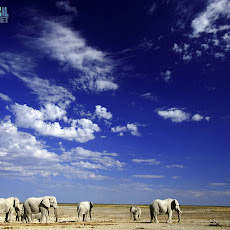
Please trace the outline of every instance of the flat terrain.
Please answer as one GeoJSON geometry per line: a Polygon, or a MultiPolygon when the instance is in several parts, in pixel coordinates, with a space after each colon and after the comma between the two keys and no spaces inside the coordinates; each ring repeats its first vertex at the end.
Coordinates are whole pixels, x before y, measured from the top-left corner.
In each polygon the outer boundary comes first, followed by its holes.
{"type": "Polygon", "coordinates": [[[214,207],[192,206],[180,206],[183,213],[182,214],[181,223],[177,223],[177,216],[174,211],[172,224],[166,224],[167,215],[163,215],[159,217],[160,224],[150,223],[150,218],[149,207],[146,205],[138,205],[142,210],[142,215],[140,220],[136,221],[130,221],[129,210],[130,205],[105,205],[95,204],[92,213],[92,221],[88,220],[87,222],[77,221],[77,204],[59,204],[58,214],[59,213],[59,223],[54,223],[53,209],[51,207],[50,211],[49,224],[44,224],[38,223],[36,219],[32,224],[26,224],[21,222],[5,223],[3,215],[0,216],[0,229],[8,229],[31,230],[45,229],[46,230],[61,229],[59,230],[68,229],[100,229],[104,230],[108,229],[115,230],[124,230],[128,229],[132,230],[137,229],[171,229],[175,230],[192,229],[198,230],[209,229],[230,229],[230,207],[214,207]],[[210,226],[210,223],[213,219],[221,225],[219,226],[210,226]]]}

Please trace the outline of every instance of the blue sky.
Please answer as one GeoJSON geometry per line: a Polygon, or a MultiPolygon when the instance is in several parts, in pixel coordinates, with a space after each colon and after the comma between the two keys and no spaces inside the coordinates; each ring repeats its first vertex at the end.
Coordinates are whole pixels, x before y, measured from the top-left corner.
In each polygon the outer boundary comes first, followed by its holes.
{"type": "Polygon", "coordinates": [[[55,195],[59,202],[78,202],[84,200],[90,200],[96,203],[137,203],[148,204],[156,198],[177,198],[181,204],[206,205],[230,205],[229,143],[230,95],[229,63],[230,53],[230,2],[226,0],[199,1],[177,0],[154,1],[150,0],[136,1],[98,1],[86,0],[70,1],[0,1],[1,6],[7,7],[9,15],[9,24],[1,24],[0,51],[0,179],[2,186],[1,197],[16,196],[22,201],[32,196],[55,195]]]}

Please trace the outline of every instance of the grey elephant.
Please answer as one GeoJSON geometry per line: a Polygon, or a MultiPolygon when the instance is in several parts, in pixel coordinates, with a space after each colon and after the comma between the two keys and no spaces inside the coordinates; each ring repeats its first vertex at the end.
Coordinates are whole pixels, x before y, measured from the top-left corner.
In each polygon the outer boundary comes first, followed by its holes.
{"type": "Polygon", "coordinates": [[[93,203],[88,201],[83,201],[85,202],[80,202],[78,205],[77,209],[78,217],[78,222],[79,220],[79,216],[82,215],[83,217],[83,221],[86,221],[87,219],[88,213],[90,216],[90,220],[92,220],[91,212],[93,207],[93,203]]]}
{"type": "Polygon", "coordinates": [[[157,199],[153,201],[150,205],[150,208],[151,222],[153,222],[153,217],[155,221],[155,223],[159,223],[157,216],[161,214],[168,214],[168,218],[167,223],[172,223],[172,214],[173,210],[177,211],[178,217],[178,222],[180,222],[181,213],[182,213],[179,206],[179,202],[175,199],[171,199],[170,198],[163,200],[157,199]]]}
{"type": "Polygon", "coordinates": [[[141,209],[139,207],[135,206],[131,206],[130,209],[130,218],[131,220],[133,216],[134,220],[135,222],[138,218],[139,220],[141,216],[141,209]]]}
{"type": "Polygon", "coordinates": [[[21,214],[19,214],[20,206],[19,208],[20,203],[19,199],[16,197],[10,197],[6,199],[2,198],[0,198],[0,211],[4,213],[5,215],[5,222],[12,222],[12,219],[14,211],[15,211],[17,216],[21,214]]]}
{"type": "Polygon", "coordinates": [[[48,220],[49,212],[49,208],[52,207],[54,208],[54,213],[56,220],[55,220],[57,223],[58,219],[58,215],[57,210],[58,206],[57,204],[56,197],[52,196],[46,196],[37,198],[33,197],[29,198],[24,202],[24,219],[29,222],[29,223],[33,221],[34,217],[33,219],[32,215],[35,214],[41,213],[40,223],[41,221],[43,224],[44,220],[47,224],[48,220]]]}

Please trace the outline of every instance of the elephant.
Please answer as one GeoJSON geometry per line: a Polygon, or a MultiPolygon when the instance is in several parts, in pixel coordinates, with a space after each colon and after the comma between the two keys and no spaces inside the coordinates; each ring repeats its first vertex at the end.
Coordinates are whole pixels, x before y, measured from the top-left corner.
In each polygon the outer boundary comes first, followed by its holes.
{"type": "Polygon", "coordinates": [[[170,198],[163,200],[157,199],[153,201],[150,205],[150,208],[151,222],[153,222],[153,217],[155,221],[155,223],[159,223],[157,216],[161,214],[168,214],[168,218],[167,223],[172,223],[172,212],[173,210],[177,211],[178,215],[178,224],[180,221],[181,213],[182,213],[179,206],[179,202],[175,199],[171,199],[170,198]]]}
{"type": "Polygon", "coordinates": [[[134,220],[135,222],[138,218],[139,220],[141,216],[141,209],[139,207],[135,206],[131,206],[130,209],[130,218],[131,220],[133,216],[134,220]]]}
{"type": "Polygon", "coordinates": [[[15,211],[17,216],[21,214],[19,214],[20,205],[19,207],[20,203],[20,202],[18,198],[16,197],[10,197],[6,199],[2,198],[0,198],[0,211],[4,213],[5,213],[6,217],[5,215],[5,222],[12,222],[12,219],[14,211],[15,211]]]}
{"type": "Polygon", "coordinates": [[[17,213],[16,214],[16,221],[18,221],[22,220],[22,218],[24,213],[23,209],[24,210],[23,204],[20,204],[19,207],[19,209],[17,213]]]}
{"type": "Polygon", "coordinates": [[[92,220],[91,211],[93,207],[93,203],[88,201],[83,201],[85,202],[80,202],[78,205],[77,209],[78,217],[78,222],[79,220],[79,216],[82,215],[83,215],[83,221],[86,221],[87,220],[88,212],[90,216],[90,220],[92,220]]]}
{"type": "MultiPolygon", "coordinates": [[[[41,221],[41,217],[42,213],[40,212],[36,214],[32,214],[32,215],[31,219],[33,223],[34,219],[37,219],[40,223],[41,221]]],[[[28,223],[28,217],[27,219],[26,215],[22,215],[22,221],[28,223]]],[[[48,214],[49,216],[49,211],[48,214]]]]}
{"type": "Polygon", "coordinates": [[[57,223],[58,219],[58,215],[57,210],[58,206],[57,204],[56,197],[52,196],[45,196],[43,197],[36,198],[34,197],[28,198],[24,203],[24,216],[23,218],[30,223],[31,221],[32,223],[33,219],[32,215],[35,214],[41,213],[40,222],[42,222],[42,224],[45,220],[47,224],[48,221],[49,209],[51,207],[55,208],[54,209],[54,213],[56,220],[55,220],[57,223]]]}

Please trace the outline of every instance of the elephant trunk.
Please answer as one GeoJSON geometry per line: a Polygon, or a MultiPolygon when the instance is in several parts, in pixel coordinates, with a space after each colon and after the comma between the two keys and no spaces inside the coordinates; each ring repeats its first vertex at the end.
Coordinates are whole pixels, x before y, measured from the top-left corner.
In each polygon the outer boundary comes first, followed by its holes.
{"type": "Polygon", "coordinates": [[[56,219],[55,222],[58,222],[58,215],[57,208],[54,208],[54,215],[56,219]]]}
{"type": "Polygon", "coordinates": [[[180,209],[177,210],[178,216],[178,224],[180,222],[181,218],[181,213],[182,213],[180,209]]]}

